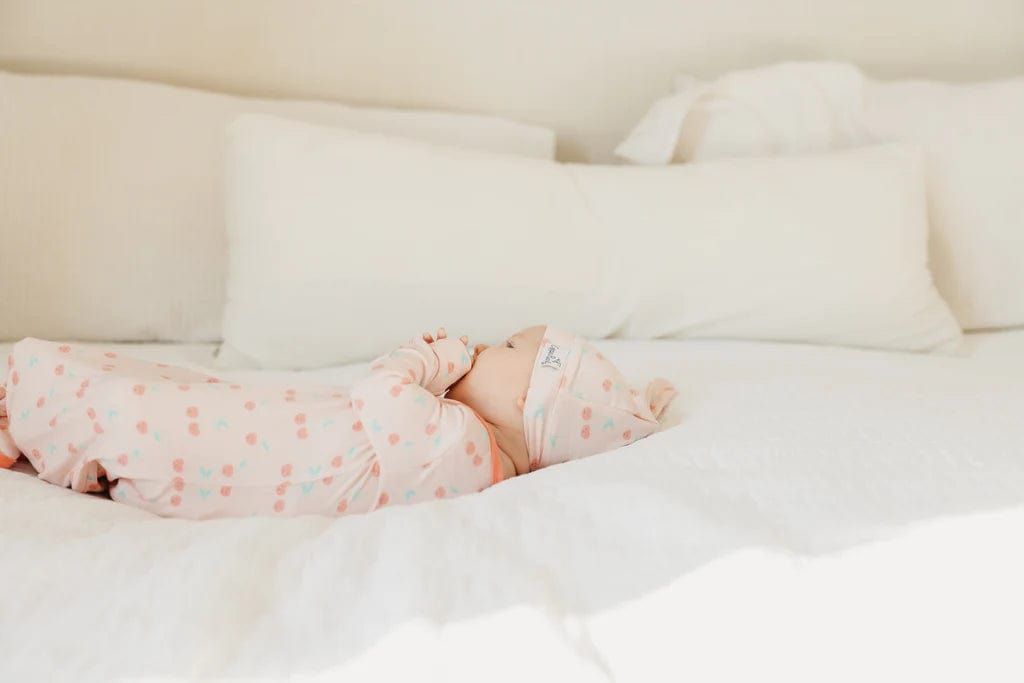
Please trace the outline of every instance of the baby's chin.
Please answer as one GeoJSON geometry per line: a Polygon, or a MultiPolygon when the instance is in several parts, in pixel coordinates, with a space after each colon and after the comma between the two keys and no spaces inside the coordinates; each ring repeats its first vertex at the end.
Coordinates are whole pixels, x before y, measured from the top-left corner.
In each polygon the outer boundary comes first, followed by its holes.
{"type": "Polygon", "coordinates": [[[468,374],[449,388],[444,398],[452,400],[467,406],[483,419],[493,422],[494,414],[494,395],[485,395],[478,377],[476,382],[468,378],[468,374]]]}
{"type": "Polygon", "coordinates": [[[469,392],[465,390],[465,376],[449,387],[449,388],[445,395],[446,398],[462,403],[467,403],[466,396],[469,392]]]}

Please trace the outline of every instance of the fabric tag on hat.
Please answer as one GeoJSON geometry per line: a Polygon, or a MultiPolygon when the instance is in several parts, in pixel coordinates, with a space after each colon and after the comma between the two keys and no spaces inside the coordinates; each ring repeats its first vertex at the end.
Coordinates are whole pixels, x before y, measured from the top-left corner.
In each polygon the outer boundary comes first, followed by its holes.
{"type": "Polygon", "coordinates": [[[546,368],[557,370],[561,370],[570,351],[570,349],[549,342],[544,346],[540,355],[540,366],[546,368]]]}

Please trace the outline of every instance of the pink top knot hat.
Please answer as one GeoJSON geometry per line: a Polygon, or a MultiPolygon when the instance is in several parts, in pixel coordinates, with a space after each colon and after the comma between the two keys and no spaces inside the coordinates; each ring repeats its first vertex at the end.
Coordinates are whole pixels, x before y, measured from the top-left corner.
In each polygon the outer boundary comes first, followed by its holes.
{"type": "Polygon", "coordinates": [[[581,337],[548,326],[535,360],[524,406],[524,425],[531,470],[581,458],[620,447],[659,431],[658,417],[677,392],[667,380],[655,379],[642,394],[629,385],[618,370],[603,354],[581,337]]]}

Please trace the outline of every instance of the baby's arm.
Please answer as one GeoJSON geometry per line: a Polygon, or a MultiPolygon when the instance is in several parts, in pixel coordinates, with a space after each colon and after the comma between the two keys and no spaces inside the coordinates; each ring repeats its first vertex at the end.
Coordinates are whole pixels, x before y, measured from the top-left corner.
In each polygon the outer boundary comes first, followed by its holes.
{"type": "Polygon", "coordinates": [[[415,339],[377,360],[371,365],[372,377],[391,377],[397,382],[404,384],[414,383],[424,388],[435,396],[439,396],[468,372],[472,364],[471,357],[466,345],[468,341],[465,337],[458,339],[447,338],[444,328],[440,328],[436,341],[430,334],[424,334],[422,339],[415,339]]]}
{"type": "Polygon", "coordinates": [[[444,338],[443,334],[435,341],[427,334],[424,339],[414,340],[374,362],[369,376],[356,382],[351,389],[351,397],[358,420],[352,428],[365,431],[377,454],[392,454],[399,459],[386,458],[387,462],[417,466],[414,461],[418,458],[429,460],[452,446],[453,442],[469,432],[483,429],[471,412],[460,404],[440,398],[440,394],[469,371],[471,360],[464,341],[444,338]]]}

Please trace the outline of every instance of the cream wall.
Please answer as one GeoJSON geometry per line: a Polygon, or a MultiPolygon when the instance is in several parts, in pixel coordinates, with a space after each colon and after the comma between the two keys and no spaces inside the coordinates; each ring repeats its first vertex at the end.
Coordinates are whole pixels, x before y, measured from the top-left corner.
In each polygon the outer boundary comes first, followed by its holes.
{"type": "Polygon", "coordinates": [[[314,97],[359,103],[442,108],[501,115],[556,128],[560,138],[560,156],[565,159],[603,161],[652,98],[668,90],[673,73],[686,70],[702,75],[783,58],[852,59],[874,75],[975,79],[1024,73],[1024,0],[199,0],[0,0],[0,68],[37,72],[68,72],[130,76],[244,94],[314,97]]]}

